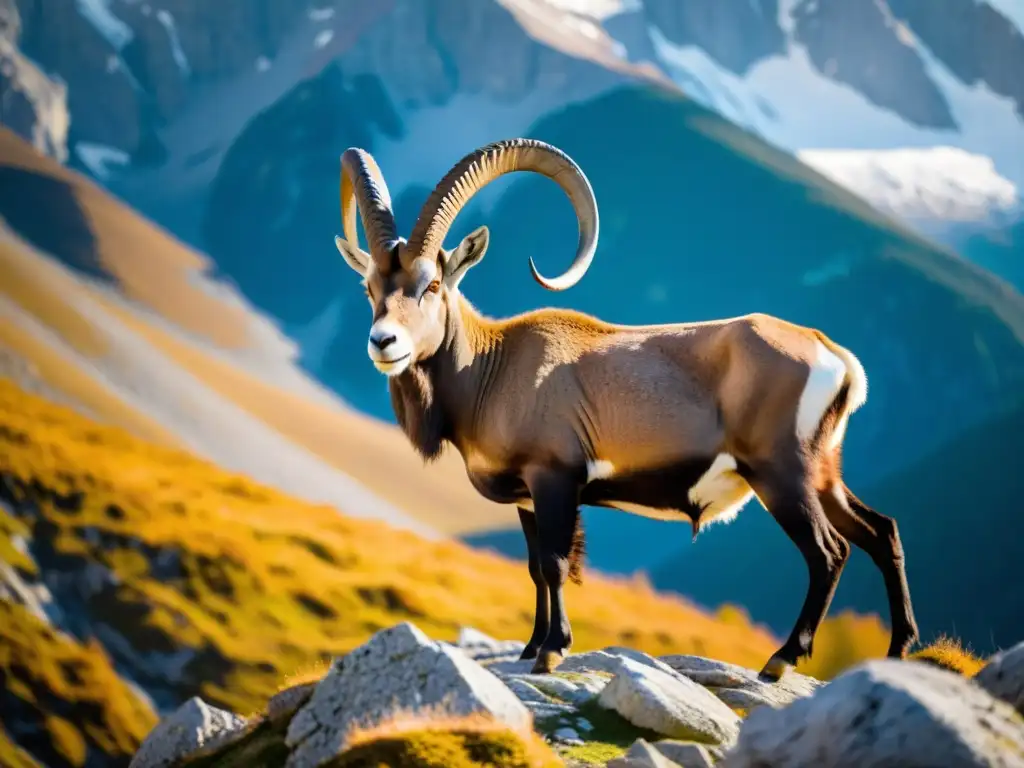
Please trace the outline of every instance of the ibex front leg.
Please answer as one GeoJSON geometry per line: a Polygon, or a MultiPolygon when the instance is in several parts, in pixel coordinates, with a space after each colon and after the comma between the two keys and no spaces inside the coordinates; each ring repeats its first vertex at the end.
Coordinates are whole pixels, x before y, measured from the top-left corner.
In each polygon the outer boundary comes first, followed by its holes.
{"type": "Polygon", "coordinates": [[[572,634],[564,600],[564,586],[569,573],[571,552],[579,514],[579,485],[575,478],[545,470],[526,472],[524,478],[534,503],[540,572],[547,586],[550,603],[550,626],[546,637],[542,643],[533,669],[533,673],[547,673],[553,671],[567,655],[572,643],[572,634]]]}
{"type": "Polygon", "coordinates": [[[529,561],[529,574],[535,586],[536,594],[534,629],[531,637],[520,657],[522,659],[536,659],[541,646],[547,637],[550,626],[550,603],[548,586],[541,569],[536,515],[527,509],[518,508],[519,516],[526,541],[529,561]]]}

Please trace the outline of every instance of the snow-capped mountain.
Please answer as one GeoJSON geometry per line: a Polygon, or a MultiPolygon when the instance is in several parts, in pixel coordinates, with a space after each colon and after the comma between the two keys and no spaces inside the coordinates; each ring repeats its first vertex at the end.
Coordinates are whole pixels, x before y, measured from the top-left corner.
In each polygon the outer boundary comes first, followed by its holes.
{"type": "MultiPolygon", "coordinates": [[[[601,93],[624,80],[644,80],[681,91],[777,146],[794,153],[880,207],[941,238],[950,212],[956,228],[966,213],[983,228],[1019,215],[1019,191],[1024,185],[1024,79],[1012,74],[1024,71],[1024,0],[945,0],[940,14],[932,0],[467,0],[437,2],[337,0],[248,0],[224,5],[174,0],[0,0],[0,7],[20,10],[20,52],[65,86],[72,120],[69,139],[72,161],[198,245],[206,196],[229,149],[252,118],[329,64],[343,70],[353,104],[390,102],[404,117],[415,110],[418,118],[399,137],[381,126],[383,151],[413,179],[432,180],[451,156],[491,137],[495,127],[524,129],[547,110],[601,93]],[[437,138],[439,129],[453,149],[426,157],[415,151],[417,132],[437,138]]],[[[38,119],[59,122],[51,107],[38,119]]]]}
{"type": "MultiPolygon", "coordinates": [[[[1024,82],[1008,73],[1024,71],[1024,1],[953,0],[943,3],[940,14],[935,4],[906,0],[847,2],[840,0],[783,0],[749,4],[771,33],[757,58],[732,59],[689,37],[679,24],[661,22],[656,12],[648,12],[648,29],[656,59],[687,94],[782,148],[798,153],[816,168],[862,195],[887,212],[900,215],[933,234],[942,235],[944,222],[957,227],[965,218],[982,225],[1000,225],[1020,214],[1020,190],[1024,185],[1024,82]]],[[[700,4],[667,4],[676,9],[700,4]]]]}

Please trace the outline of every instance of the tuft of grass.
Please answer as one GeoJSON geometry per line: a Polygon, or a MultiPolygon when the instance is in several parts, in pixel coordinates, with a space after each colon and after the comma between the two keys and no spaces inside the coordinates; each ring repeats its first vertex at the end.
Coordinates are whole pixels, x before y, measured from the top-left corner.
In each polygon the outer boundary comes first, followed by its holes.
{"type": "Polygon", "coordinates": [[[354,730],[347,737],[347,749],[329,765],[335,768],[554,768],[564,764],[551,748],[530,730],[519,731],[482,714],[464,717],[428,713],[416,714],[400,713],[372,727],[354,730]]]}
{"type": "Polygon", "coordinates": [[[985,666],[986,661],[964,647],[958,640],[945,636],[941,636],[930,645],[909,655],[909,658],[931,664],[967,677],[972,677],[985,666]]]}

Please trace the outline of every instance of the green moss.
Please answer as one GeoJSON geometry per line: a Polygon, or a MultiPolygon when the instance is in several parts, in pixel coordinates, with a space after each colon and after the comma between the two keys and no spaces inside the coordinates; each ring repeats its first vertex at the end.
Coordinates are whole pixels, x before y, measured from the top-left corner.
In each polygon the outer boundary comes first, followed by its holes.
{"type": "MultiPolygon", "coordinates": [[[[559,749],[560,755],[581,762],[603,765],[613,758],[622,756],[629,747],[639,738],[655,741],[665,737],[647,729],[637,727],[626,720],[616,712],[602,707],[595,699],[578,706],[579,716],[588,721],[594,728],[588,732],[579,731],[584,744],[559,749]]],[[[537,729],[549,734],[561,727],[559,716],[537,720],[537,729]]]]}

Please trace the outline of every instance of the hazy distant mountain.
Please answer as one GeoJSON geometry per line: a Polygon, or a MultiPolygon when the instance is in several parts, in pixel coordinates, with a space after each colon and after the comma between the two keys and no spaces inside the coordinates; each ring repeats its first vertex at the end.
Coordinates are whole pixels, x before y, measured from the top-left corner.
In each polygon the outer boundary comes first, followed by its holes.
{"type": "MultiPolygon", "coordinates": [[[[402,229],[407,231],[431,186],[466,151],[502,136],[529,135],[552,140],[579,160],[594,184],[602,214],[601,250],[587,279],[567,294],[546,294],[528,278],[527,254],[550,273],[569,260],[576,234],[568,205],[554,185],[536,178],[503,179],[478,196],[460,217],[449,242],[486,220],[493,230],[488,258],[466,283],[466,294],[487,313],[503,314],[543,304],[569,305],[624,322],[658,322],[767,311],[820,327],[863,358],[871,382],[869,404],[850,427],[846,466],[857,487],[879,483],[943,446],[957,446],[963,432],[1012,404],[1024,381],[1024,298],[1006,283],[919,235],[926,231],[1008,278],[1020,280],[1019,189],[1024,182],[1024,85],[1008,73],[1024,71],[1021,20],[1010,5],[950,0],[939,15],[926,0],[776,2],[769,0],[426,0],[202,3],[197,0],[77,2],[20,0],[19,53],[67,88],[69,160],[132,205],[211,257],[218,280],[232,284],[299,345],[303,367],[365,412],[391,420],[383,381],[365,359],[366,304],[330,240],[338,230],[338,156],[351,144],[371,150],[386,174],[402,229]]],[[[674,552],[689,530],[618,514],[589,512],[591,563],[612,571],[652,566],[674,552]]],[[[520,547],[518,531],[487,540],[520,547]]],[[[960,478],[946,474],[935,483],[959,487],[960,478]]]]}

